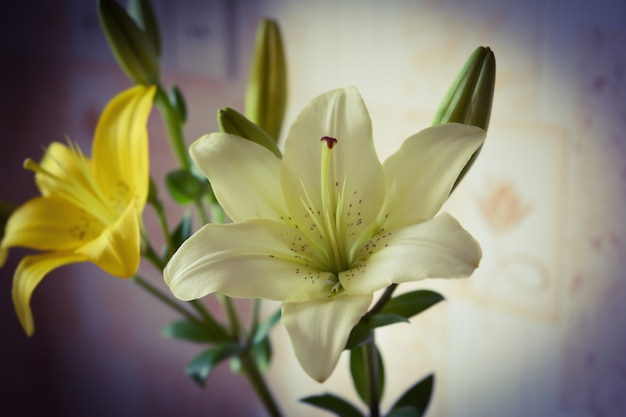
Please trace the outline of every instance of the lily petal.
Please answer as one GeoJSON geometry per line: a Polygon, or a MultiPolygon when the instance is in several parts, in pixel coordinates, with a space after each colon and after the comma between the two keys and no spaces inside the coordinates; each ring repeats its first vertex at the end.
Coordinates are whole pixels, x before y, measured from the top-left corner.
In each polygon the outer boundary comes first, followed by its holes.
{"type": "Polygon", "coordinates": [[[88,241],[98,236],[104,228],[100,222],[79,208],[65,200],[53,197],[38,197],[28,201],[18,208],[11,216],[6,226],[2,247],[5,248],[17,246],[40,250],[47,250],[64,251],[74,249],[84,244],[88,241]]]}
{"type": "Polygon", "coordinates": [[[34,332],[34,322],[30,305],[30,301],[34,290],[44,277],[52,270],[67,264],[83,262],[88,260],[82,255],[73,254],[69,252],[51,252],[49,253],[27,256],[23,258],[15,272],[13,282],[12,293],[12,297],[16,313],[21,324],[28,336],[31,336],[34,332]]]}
{"type": "Polygon", "coordinates": [[[286,141],[282,169],[282,187],[289,210],[296,223],[306,225],[311,223],[303,202],[311,203],[313,207],[322,208],[322,191],[329,187],[331,198],[336,199],[330,203],[337,207],[335,212],[322,214],[335,216],[337,224],[344,228],[340,233],[346,238],[345,247],[347,253],[361,234],[361,230],[371,224],[377,217],[385,198],[385,177],[374,147],[371,120],[366,107],[356,88],[333,90],[314,99],[299,115],[289,130],[286,141]],[[320,140],[326,136],[337,139],[337,144],[333,145],[328,183],[322,185],[322,146],[326,146],[320,140]]]}
{"type": "Polygon", "coordinates": [[[142,211],[147,197],[149,181],[149,162],[147,124],[156,87],[139,85],[123,92],[112,99],[102,113],[96,128],[92,153],[94,169],[94,174],[98,183],[109,200],[120,207],[124,207],[136,196],[138,212],[142,211]]]}
{"type": "Polygon", "coordinates": [[[219,292],[232,297],[249,298],[263,298],[278,301],[290,301],[294,302],[328,297],[333,284],[327,283],[331,275],[315,268],[315,260],[309,257],[312,253],[298,230],[279,222],[260,219],[240,223],[223,225],[206,225],[187,240],[183,244],[170,260],[164,271],[165,280],[174,295],[179,299],[186,300],[198,299],[210,293],[219,292]]]}
{"type": "Polygon", "coordinates": [[[478,243],[450,214],[442,213],[434,219],[401,229],[377,241],[377,250],[366,260],[366,264],[340,274],[339,279],[347,294],[360,295],[371,293],[392,284],[431,278],[457,278],[469,276],[478,266],[482,253],[478,243]]]}
{"type": "Polygon", "coordinates": [[[95,239],[83,246],[77,249],[76,253],[86,257],[92,262],[110,274],[122,278],[128,278],[132,276],[137,272],[140,260],[140,239],[139,214],[135,202],[131,202],[121,216],[116,222],[109,226],[95,239]]]}
{"type": "Polygon", "coordinates": [[[43,196],[60,196],[58,188],[59,182],[64,183],[72,182],[80,184],[85,189],[89,189],[91,186],[87,177],[91,172],[91,162],[81,154],[75,150],[59,142],[53,142],[47,148],[43,158],[40,163],[41,168],[52,175],[44,175],[38,172],[35,176],[36,183],[43,196]]]}
{"type": "Polygon", "coordinates": [[[385,213],[389,215],[386,226],[388,230],[395,229],[434,217],[447,199],[460,172],[485,139],[486,132],[478,127],[452,123],[428,128],[406,139],[398,151],[385,160],[384,167],[388,184],[388,199],[385,213]]]}
{"type": "Polygon", "coordinates": [[[303,368],[311,377],[319,382],[325,381],[334,369],[345,346],[352,329],[366,312],[374,296],[370,294],[361,296],[339,296],[330,300],[317,300],[300,303],[283,303],[281,321],[285,327],[291,340],[297,358],[303,368]]]}
{"type": "Polygon", "coordinates": [[[280,187],[280,159],[265,148],[255,143],[231,134],[221,133],[216,133],[204,136],[192,144],[190,148],[191,157],[199,168],[210,181],[216,196],[225,211],[232,220],[237,222],[255,218],[264,218],[279,220],[286,212],[280,187]]]}

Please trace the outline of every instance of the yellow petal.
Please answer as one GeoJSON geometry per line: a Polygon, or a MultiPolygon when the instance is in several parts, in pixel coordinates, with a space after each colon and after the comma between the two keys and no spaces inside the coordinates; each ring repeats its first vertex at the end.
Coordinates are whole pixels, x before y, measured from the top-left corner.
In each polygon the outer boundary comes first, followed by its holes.
{"type": "Polygon", "coordinates": [[[140,85],[124,91],[111,100],[103,112],[97,126],[93,146],[93,155],[94,172],[97,182],[108,199],[117,207],[125,207],[135,197],[139,211],[143,210],[148,191],[149,179],[149,164],[147,123],[152,104],[152,99],[157,88],[140,85]]]}
{"type": "Polygon", "coordinates": [[[28,336],[31,336],[34,332],[34,322],[30,306],[30,302],[33,291],[45,276],[52,270],[67,264],[82,262],[87,260],[84,256],[65,252],[52,252],[43,254],[27,256],[23,258],[15,272],[14,277],[12,291],[12,297],[16,313],[21,324],[28,336]]]}
{"type": "Polygon", "coordinates": [[[28,201],[17,209],[11,216],[6,226],[4,238],[1,243],[2,248],[7,248],[17,246],[41,250],[49,250],[62,251],[75,249],[98,236],[104,228],[102,224],[83,210],[65,200],[54,197],[38,197],[28,201]]]}
{"type": "Polygon", "coordinates": [[[95,239],[84,246],[76,250],[76,253],[85,256],[92,262],[110,274],[122,278],[128,278],[134,275],[137,271],[140,259],[140,235],[138,211],[133,201],[126,209],[120,218],[113,224],[105,229],[100,236],[95,239]]]}
{"type": "Polygon", "coordinates": [[[60,195],[58,188],[59,182],[66,183],[77,183],[86,189],[90,189],[89,180],[86,176],[90,174],[91,168],[91,162],[81,154],[61,143],[57,142],[53,142],[48,146],[40,164],[41,169],[52,175],[46,175],[40,172],[35,175],[36,184],[44,196],[55,195],[60,195]]]}

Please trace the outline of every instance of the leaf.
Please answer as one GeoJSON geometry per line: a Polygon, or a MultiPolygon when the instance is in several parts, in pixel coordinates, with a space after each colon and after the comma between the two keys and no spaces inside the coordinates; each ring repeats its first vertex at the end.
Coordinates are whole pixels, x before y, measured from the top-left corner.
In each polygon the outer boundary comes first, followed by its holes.
{"type": "Polygon", "coordinates": [[[343,399],[332,394],[328,393],[321,395],[308,397],[301,399],[301,401],[326,410],[332,412],[341,417],[365,417],[355,406],[343,399]]]}
{"type": "Polygon", "coordinates": [[[389,314],[377,313],[369,320],[368,325],[372,328],[381,327],[401,322],[405,323],[409,323],[409,321],[406,317],[399,315],[393,314],[389,314]]]}
{"type": "Polygon", "coordinates": [[[346,345],[345,349],[353,349],[366,343],[372,339],[372,332],[371,327],[367,324],[363,322],[359,322],[354,327],[351,332],[346,345]]]}
{"type": "Polygon", "coordinates": [[[183,216],[183,217],[172,233],[171,236],[172,243],[174,247],[172,253],[177,250],[180,245],[191,236],[192,232],[192,217],[189,213],[183,216]]]}
{"type": "Polygon", "coordinates": [[[194,175],[186,169],[176,169],[178,170],[171,171],[166,175],[165,184],[170,194],[174,200],[180,204],[187,204],[200,199],[207,189],[208,187],[208,182],[194,175]]]}
{"type": "Polygon", "coordinates": [[[422,417],[422,413],[418,412],[420,411],[414,407],[408,406],[403,406],[405,407],[400,407],[393,410],[388,414],[387,413],[386,417],[422,417]]]}
{"type": "Polygon", "coordinates": [[[206,382],[206,381],[214,367],[221,362],[242,352],[243,351],[243,347],[235,343],[224,343],[204,351],[193,359],[186,367],[185,372],[195,382],[203,388],[206,382]]]}
{"type": "Polygon", "coordinates": [[[268,335],[271,330],[280,319],[281,315],[281,311],[279,308],[273,315],[260,325],[257,328],[252,340],[253,345],[256,345],[262,342],[266,339],[268,335]]]}
{"type": "Polygon", "coordinates": [[[269,338],[265,337],[260,343],[253,347],[253,353],[259,368],[263,372],[267,370],[271,362],[272,356],[272,351],[271,344],[269,338]]]}
{"type": "Polygon", "coordinates": [[[173,322],[165,326],[161,331],[161,335],[165,337],[182,340],[201,343],[214,342],[219,340],[205,328],[195,322],[184,319],[173,322]]]}
{"type": "Polygon", "coordinates": [[[421,380],[403,394],[391,408],[392,412],[405,407],[413,407],[419,412],[418,417],[424,414],[429,404],[434,383],[434,375],[430,373],[430,375],[421,380]]]}
{"type": "Polygon", "coordinates": [[[445,299],[444,297],[438,293],[428,290],[418,290],[399,295],[389,300],[379,314],[388,314],[401,316],[407,318],[407,319],[422,312],[432,306],[445,299]]]}
{"type": "Polygon", "coordinates": [[[185,123],[187,119],[187,111],[186,102],[182,93],[176,85],[171,88],[169,99],[172,106],[176,111],[179,117],[181,124],[185,123]]]}
{"type": "MultiPolygon", "coordinates": [[[[368,352],[368,345],[362,345],[350,351],[350,370],[354,385],[357,392],[364,403],[369,404],[370,402],[370,376],[368,370],[367,356],[368,352]]],[[[385,378],[384,365],[380,353],[376,346],[374,346],[377,358],[378,366],[378,398],[381,399],[384,389],[385,378]]]]}

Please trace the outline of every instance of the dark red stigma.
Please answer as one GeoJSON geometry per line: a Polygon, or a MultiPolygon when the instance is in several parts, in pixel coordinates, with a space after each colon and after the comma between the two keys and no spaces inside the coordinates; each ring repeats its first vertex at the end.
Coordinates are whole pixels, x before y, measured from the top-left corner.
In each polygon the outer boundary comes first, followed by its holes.
{"type": "Polygon", "coordinates": [[[326,136],[323,137],[319,140],[321,141],[325,141],[329,149],[332,149],[335,144],[337,143],[337,139],[332,137],[326,136]]]}

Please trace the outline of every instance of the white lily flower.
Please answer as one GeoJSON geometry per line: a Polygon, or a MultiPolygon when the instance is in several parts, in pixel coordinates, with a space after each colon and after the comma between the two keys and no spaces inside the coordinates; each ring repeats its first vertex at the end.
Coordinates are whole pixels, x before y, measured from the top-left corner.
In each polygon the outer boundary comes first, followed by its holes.
{"type": "Polygon", "coordinates": [[[391,284],[430,278],[468,277],[478,265],[482,254],[478,243],[447,212],[437,215],[465,164],[484,141],[485,132],[477,127],[458,124],[449,124],[428,128],[406,139],[400,149],[381,164],[375,152],[369,114],[356,87],[331,91],[316,98],[302,111],[289,131],[282,160],[262,146],[234,135],[216,132],[201,138],[190,147],[192,158],[211,182],[216,196],[234,223],[223,225],[205,225],[182,245],[164,269],[165,279],[174,295],[183,300],[196,299],[217,292],[233,297],[270,299],[282,302],[282,318],[300,364],[311,377],[321,382],[331,374],[344,348],[351,330],[371,305],[374,292],[391,284]]]}

